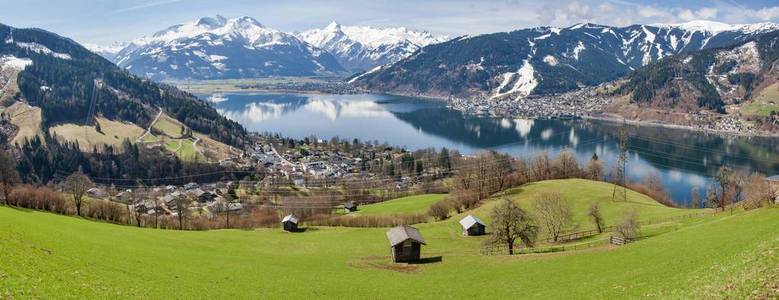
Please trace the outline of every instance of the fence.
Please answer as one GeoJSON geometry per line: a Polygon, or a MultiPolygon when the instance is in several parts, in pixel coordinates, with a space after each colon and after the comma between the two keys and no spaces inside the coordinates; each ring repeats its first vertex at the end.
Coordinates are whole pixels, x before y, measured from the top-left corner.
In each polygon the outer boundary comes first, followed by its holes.
{"type": "MultiPolygon", "coordinates": [[[[586,249],[591,247],[609,244],[615,244],[615,242],[622,242],[616,245],[622,245],[631,241],[622,238],[616,237],[619,240],[614,240],[614,235],[608,239],[599,240],[593,242],[570,245],[561,244],[547,247],[535,248],[523,247],[515,245],[513,254],[546,253],[586,249]]],[[[643,221],[638,223],[643,226],[662,223],[671,221],[675,221],[716,214],[718,212],[704,212],[643,221]]],[[[559,235],[557,241],[558,243],[571,241],[593,236],[601,233],[594,229],[592,230],[574,232],[570,232],[559,235]]],[[[506,245],[488,245],[483,247],[479,252],[483,255],[509,255],[508,250],[506,245]]],[[[555,238],[549,237],[539,240],[542,242],[553,243],[555,238]]],[[[603,228],[603,232],[611,232],[615,226],[608,226],[603,228]]]]}

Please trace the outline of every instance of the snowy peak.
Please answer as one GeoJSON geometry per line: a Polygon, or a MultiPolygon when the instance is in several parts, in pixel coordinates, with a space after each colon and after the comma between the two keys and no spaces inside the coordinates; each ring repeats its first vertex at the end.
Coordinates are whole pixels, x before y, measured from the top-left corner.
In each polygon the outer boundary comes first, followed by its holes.
{"type": "Polygon", "coordinates": [[[437,37],[425,31],[416,31],[403,27],[381,28],[366,26],[344,26],[334,21],[323,28],[306,31],[298,34],[301,39],[313,45],[326,50],[335,55],[341,64],[348,69],[355,70],[368,70],[387,63],[393,63],[410,55],[421,47],[431,44],[445,41],[446,37],[437,37]]]}
{"type": "Polygon", "coordinates": [[[695,20],[684,23],[672,24],[659,24],[653,25],[662,28],[676,28],[690,32],[701,32],[715,35],[719,33],[731,31],[732,32],[739,32],[748,34],[755,33],[761,33],[779,29],[779,24],[771,23],[738,24],[729,24],[720,22],[704,20],[695,20]]]}
{"type": "Polygon", "coordinates": [[[120,66],[135,74],[156,79],[220,79],[277,76],[307,76],[339,74],[345,71],[333,56],[291,34],[267,27],[252,17],[226,18],[218,15],[214,17],[205,17],[189,22],[172,26],[153,35],[133,41],[119,52],[113,60],[120,66]]]}

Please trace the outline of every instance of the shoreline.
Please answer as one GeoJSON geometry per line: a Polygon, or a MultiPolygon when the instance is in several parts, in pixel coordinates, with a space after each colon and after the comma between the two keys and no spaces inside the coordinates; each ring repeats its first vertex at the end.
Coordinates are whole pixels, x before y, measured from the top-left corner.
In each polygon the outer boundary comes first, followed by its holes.
{"type": "MultiPolygon", "coordinates": [[[[616,117],[585,115],[576,115],[575,117],[587,120],[591,120],[602,121],[612,123],[620,123],[624,122],[631,125],[657,127],[684,130],[703,133],[714,134],[722,136],[739,137],[749,138],[750,137],[775,138],[779,138],[779,133],[775,134],[767,133],[759,131],[750,133],[717,130],[698,128],[692,126],[667,123],[659,123],[655,122],[626,119],[616,117]]],[[[237,93],[256,93],[261,94],[284,93],[308,95],[352,95],[371,94],[415,98],[436,101],[448,102],[450,98],[439,96],[404,93],[398,93],[374,91],[366,91],[362,93],[348,94],[337,94],[320,91],[312,90],[278,89],[241,89],[236,87],[236,89],[222,90],[218,92],[237,93]]],[[[218,91],[212,91],[193,89],[186,92],[201,94],[213,93],[218,91]]],[[[515,117],[533,119],[539,119],[538,117],[516,116],[512,116],[515,117]]],[[[498,116],[489,115],[490,118],[506,118],[498,116]]],[[[455,109],[464,114],[468,113],[455,109]]]]}

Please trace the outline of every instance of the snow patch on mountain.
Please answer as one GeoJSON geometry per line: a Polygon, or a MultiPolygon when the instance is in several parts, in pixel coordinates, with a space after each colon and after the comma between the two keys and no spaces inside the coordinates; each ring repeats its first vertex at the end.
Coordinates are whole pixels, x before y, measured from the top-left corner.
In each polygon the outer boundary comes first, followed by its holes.
{"type": "Polygon", "coordinates": [[[28,58],[19,58],[14,56],[8,55],[0,56],[0,69],[10,68],[19,71],[24,70],[27,66],[32,65],[32,61],[28,58]]]}
{"type": "Polygon", "coordinates": [[[344,67],[351,70],[362,70],[371,69],[376,66],[395,62],[409,56],[424,46],[444,41],[447,37],[437,37],[425,31],[415,31],[404,27],[388,28],[381,28],[365,26],[344,26],[335,22],[332,22],[324,28],[305,31],[297,34],[299,38],[315,46],[323,49],[333,54],[344,67]]]}
{"type": "Polygon", "coordinates": [[[42,54],[49,55],[61,59],[70,60],[71,56],[67,54],[63,53],[59,53],[51,50],[47,47],[38,43],[32,42],[16,42],[15,44],[19,47],[24,48],[37,53],[42,54]]]}

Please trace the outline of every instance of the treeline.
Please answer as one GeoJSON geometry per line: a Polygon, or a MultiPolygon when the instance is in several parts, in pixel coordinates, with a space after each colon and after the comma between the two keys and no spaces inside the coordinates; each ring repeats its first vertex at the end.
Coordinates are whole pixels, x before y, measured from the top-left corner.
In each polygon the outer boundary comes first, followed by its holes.
{"type": "Polygon", "coordinates": [[[142,184],[147,185],[181,184],[193,181],[206,182],[220,180],[226,175],[236,176],[232,169],[222,167],[217,164],[210,164],[194,162],[185,162],[159,148],[148,148],[125,140],[120,150],[108,145],[89,153],[82,152],[77,142],[60,141],[58,137],[45,134],[43,139],[37,136],[26,140],[17,147],[12,149],[16,168],[23,182],[38,185],[58,181],[64,177],[80,169],[86,174],[103,184],[130,185],[142,184]]]}

